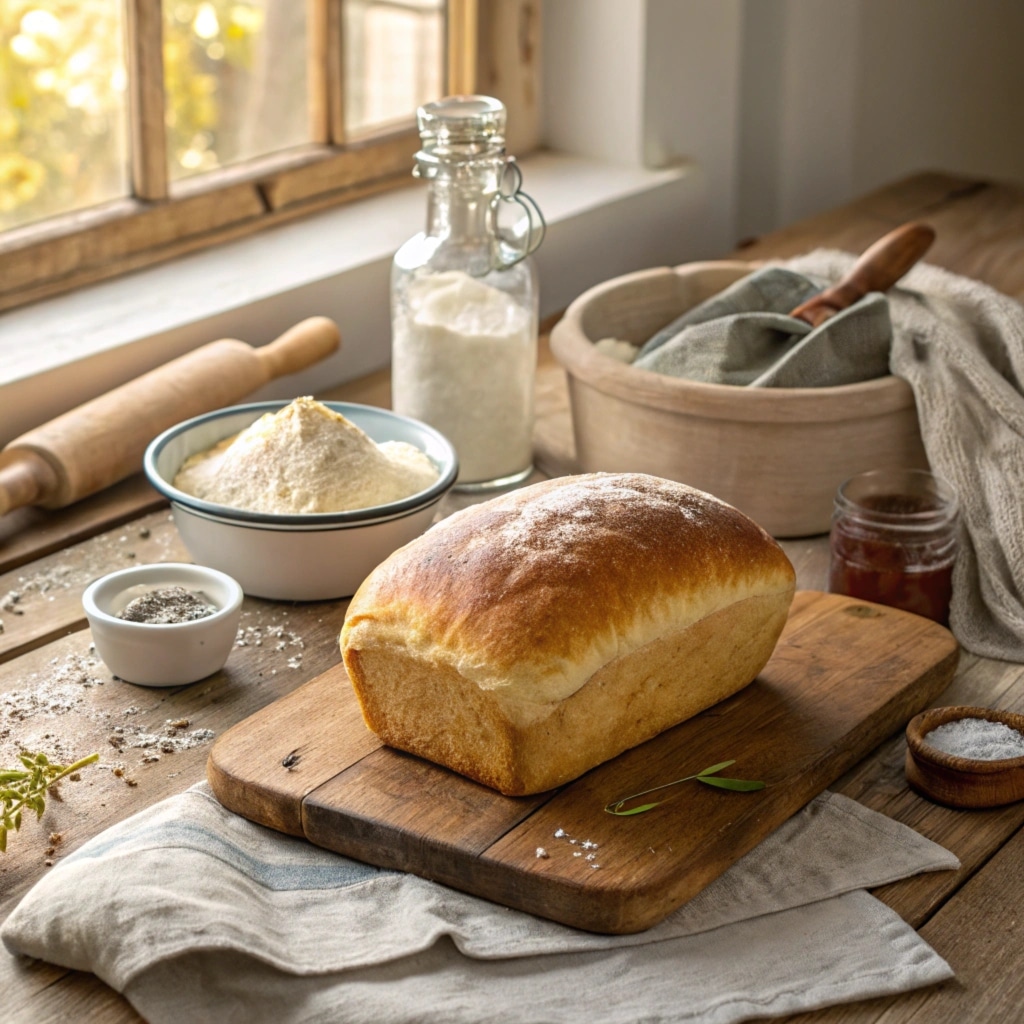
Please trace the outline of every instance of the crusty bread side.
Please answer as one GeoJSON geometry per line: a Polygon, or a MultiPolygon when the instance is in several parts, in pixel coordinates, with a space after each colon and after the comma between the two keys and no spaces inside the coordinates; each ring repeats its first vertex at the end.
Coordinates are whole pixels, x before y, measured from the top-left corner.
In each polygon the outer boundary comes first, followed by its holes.
{"type": "Polygon", "coordinates": [[[369,727],[386,743],[447,766],[512,796],[536,792],[561,784],[738,691],[755,677],[771,654],[783,626],[794,589],[793,567],[774,540],[736,509],[684,485],[640,474],[592,474],[556,479],[506,494],[451,516],[391,556],[368,577],[351,602],[340,640],[345,664],[369,727]]]}

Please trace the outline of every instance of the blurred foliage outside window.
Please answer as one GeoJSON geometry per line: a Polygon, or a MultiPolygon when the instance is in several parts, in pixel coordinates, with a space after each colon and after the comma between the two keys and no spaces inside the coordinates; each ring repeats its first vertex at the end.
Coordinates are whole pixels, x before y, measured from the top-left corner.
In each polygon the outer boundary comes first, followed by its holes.
{"type": "MultiPolygon", "coordinates": [[[[129,195],[131,191],[123,0],[0,0],[0,231],[129,195]]],[[[306,4],[300,0],[162,0],[167,155],[172,182],[261,155],[278,152],[311,141],[306,4]]],[[[364,131],[413,113],[417,105],[443,92],[444,0],[345,0],[345,111],[350,130],[364,131]]]]}
{"type": "Polygon", "coordinates": [[[169,162],[172,179],[178,179],[311,141],[308,107],[306,3],[283,0],[164,0],[164,60],[169,162]]]}
{"type": "Polygon", "coordinates": [[[123,50],[123,27],[120,0],[0,0],[0,229],[128,194],[128,177],[125,60],[123,50]]]}

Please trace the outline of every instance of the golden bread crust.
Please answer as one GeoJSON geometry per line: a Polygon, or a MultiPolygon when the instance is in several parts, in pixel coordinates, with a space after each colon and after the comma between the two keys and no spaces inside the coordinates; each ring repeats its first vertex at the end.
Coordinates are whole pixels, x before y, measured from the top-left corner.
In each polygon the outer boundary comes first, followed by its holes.
{"type": "Polygon", "coordinates": [[[551,788],[719,701],[750,682],[768,659],[786,618],[795,583],[793,568],[775,540],[731,506],[682,484],[639,474],[589,474],[548,481],[497,497],[449,517],[387,559],[366,580],[352,600],[341,636],[344,660],[368,725],[388,744],[434,760],[507,793],[520,794],[551,788]]]}

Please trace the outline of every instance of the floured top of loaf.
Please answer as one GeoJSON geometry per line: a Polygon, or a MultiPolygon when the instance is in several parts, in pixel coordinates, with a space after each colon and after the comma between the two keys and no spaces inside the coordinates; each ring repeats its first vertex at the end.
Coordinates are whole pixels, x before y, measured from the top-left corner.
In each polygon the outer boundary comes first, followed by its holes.
{"type": "Polygon", "coordinates": [[[364,582],[350,604],[341,645],[398,644],[424,658],[450,667],[503,700],[547,703],[563,700],[582,686],[599,667],[652,641],[670,628],[680,629],[746,597],[792,593],[796,574],[782,549],[763,529],[730,505],[686,485],[648,475],[597,473],[555,479],[517,490],[453,514],[389,557],[364,582]]]}
{"type": "Polygon", "coordinates": [[[242,432],[205,452],[190,457],[174,479],[174,486],[198,498],[236,508],[275,514],[320,513],[353,510],[400,500],[426,488],[436,481],[440,472],[426,454],[406,442],[390,441],[377,444],[347,418],[309,397],[300,397],[275,413],[265,414],[242,432]]]}

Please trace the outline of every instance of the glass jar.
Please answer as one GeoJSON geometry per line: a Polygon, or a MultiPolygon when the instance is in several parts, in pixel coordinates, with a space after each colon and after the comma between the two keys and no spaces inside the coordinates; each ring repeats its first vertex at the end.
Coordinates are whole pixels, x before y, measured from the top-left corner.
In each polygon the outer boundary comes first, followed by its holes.
{"type": "Polygon", "coordinates": [[[543,239],[544,221],[535,203],[520,190],[521,173],[504,149],[505,107],[497,100],[482,96],[454,96],[420,107],[417,117],[422,143],[413,174],[428,181],[426,229],[401,246],[393,261],[391,288],[392,344],[392,400],[395,411],[429,423],[447,437],[457,450],[460,467],[456,489],[484,490],[518,483],[531,474],[538,311],[537,279],[529,256],[543,239]]]}
{"type": "Polygon", "coordinates": [[[952,488],[945,481],[922,469],[873,470],[853,477],[840,486],[835,498],[830,539],[829,591],[911,611],[948,626],[953,567],[957,553],[958,503],[952,488]]]}

